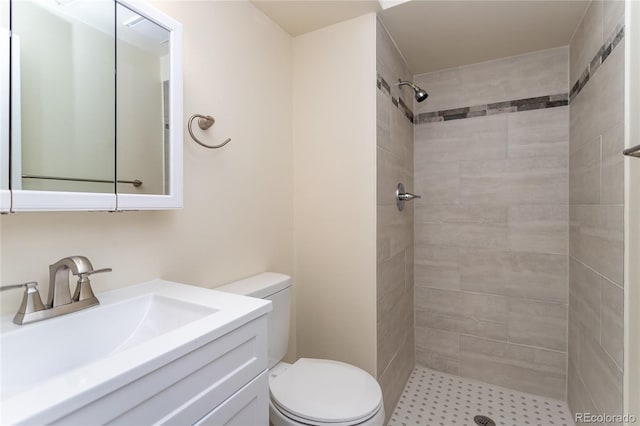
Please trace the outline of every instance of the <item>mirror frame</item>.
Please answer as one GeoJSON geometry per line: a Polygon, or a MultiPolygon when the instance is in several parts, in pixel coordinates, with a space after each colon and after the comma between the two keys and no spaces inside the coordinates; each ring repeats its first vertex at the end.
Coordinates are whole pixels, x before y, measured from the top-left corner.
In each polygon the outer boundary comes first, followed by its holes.
{"type": "Polygon", "coordinates": [[[0,213],[8,213],[11,209],[11,193],[9,187],[9,126],[9,56],[9,0],[0,0],[0,55],[2,55],[2,59],[0,63],[8,65],[0,67],[0,213]]]}
{"type": "MultiPolygon", "coordinates": [[[[126,7],[170,31],[169,62],[170,77],[169,82],[170,109],[169,114],[169,156],[167,168],[169,172],[169,193],[165,195],[137,194],[116,193],[115,184],[113,193],[66,192],[60,191],[13,190],[9,188],[10,127],[9,116],[10,101],[9,90],[11,84],[8,67],[4,66],[0,72],[0,88],[2,92],[0,99],[0,212],[67,211],[113,211],[178,209],[183,207],[183,126],[182,117],[183,113],[182,34],[182,24],[147,3],[137,0],[114,0],[115,3],[126,7]]],[[[9,60],[9,43],[13,42],[6,30],[0,43],[0,55],[9,60]]],[[[9,29],[9,0],[0,0],[0,14],[5,25],[9,29]]],[[[117,150],[117,137],[113,149],[117,150]]],[[[115,179],[117,179],[117,162],[115,179]]]]}

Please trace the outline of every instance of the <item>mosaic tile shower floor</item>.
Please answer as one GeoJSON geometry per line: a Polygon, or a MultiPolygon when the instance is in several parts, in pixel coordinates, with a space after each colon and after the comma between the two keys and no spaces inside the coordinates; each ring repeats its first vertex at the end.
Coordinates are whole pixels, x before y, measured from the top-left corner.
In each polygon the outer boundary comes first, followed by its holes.
{"type": "Polygon", "coordinates": [[[388,426],[452,426],[456,425],[467,426],[476,426],[474,416],[483,415],[491,418],[497,426],[574,426],[571,414],[565,402],[511,390],[481,382],[439,372],[416,365],[408,381],[389,421],[388,426]]]}

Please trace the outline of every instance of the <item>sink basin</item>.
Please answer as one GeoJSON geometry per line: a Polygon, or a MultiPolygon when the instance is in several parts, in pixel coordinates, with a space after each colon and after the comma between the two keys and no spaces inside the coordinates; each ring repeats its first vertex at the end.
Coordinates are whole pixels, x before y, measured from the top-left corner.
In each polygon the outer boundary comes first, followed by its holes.
{"type": "Polygon", "coordinates": [[[154,294],[147,295],[107,305],[92,311],[84,311],[73,317],[60,318],[60,322],[48,321],[3,334],[0,338],[1,357],[0,362],[0,399],[3,400],[50,378],[106,357],[119,351],[125,350],[189,323],[215,313],[214,309],[154,294]]]}
{"type": "Polygon", "coordinates": [[[161,280],[149,282],[97,295],[101,305],[71,314],[28,325],[20,326],[12,324],[10,316],[2,318],[2,332],[0,336],[0,400],[2,404],[1,425],[35,421],[50,412],[72,412],[81,401],[103,394],[115,386],[135,379],[193,350],[204,343],[223,335],[234,323],[269,311],[270,307],[263,301],[161,280]]]}

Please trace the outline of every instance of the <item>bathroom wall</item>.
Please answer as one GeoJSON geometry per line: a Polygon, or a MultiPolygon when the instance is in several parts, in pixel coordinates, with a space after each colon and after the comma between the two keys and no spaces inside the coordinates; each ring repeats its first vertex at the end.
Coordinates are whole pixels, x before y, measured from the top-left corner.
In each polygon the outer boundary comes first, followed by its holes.
{"type": "MultiPolygon", "coordinates": [[[[94,289],[98,292],[129,285],[158,277],[201,286],[214,287],[261,271],[293,272],[293,185],[291,85],[291,37],[248,2],[160,2],[155,5],[184,25],[184,120],[193,113],[212,114],[217,122],[206,134],[207,141],[218,142],[230,136],[233,141],[222,150],[207,150],[194,143],[184,130],[184,209],[173,211],[110,213],[23,213],[1,217],[1,234],[0,281],[5,284],[37,280],[46,296],[48,265],[65,256],[79,254],[88,256],[96,267],[113,267],[113,272],[92,278],[94,289]]],[[[15,312],[21,299],[21,292],[2,292],[2,315],[15,312]]],[[[295,333],[289,347],[295,351],[295,333]]]]}
{"type": "Polygon", "coordinates": [[[297,290],[297,348],[299,356],[335,359],[353,364],[375,375],[376,369],[376,212],[375,85],[375,14],[369,14],[296,37],[293,41],[293,111],[295,274],[297,290]]]}
{"type": "Polygon", "coordinates": [[[382,24],[377,20],[376,48],[377,89],[376,93],[377,129],[376,141],[377,161],[377,313],[377,377],[382,387],[387,417],[391,414],[415,363],[413,267],[413,203],[406,203],[405,208],[401,213],[396,206],[395,193],[398,182],[403,182],[407,191],[413,192],[413,91],[409,88],[401,88],[397,85],[398,79],[412,81],[412,75],[382,24]]]}
{"type": "Polygon", "coordinates": [[[569,320],[568,403],[574,413],[585,412],[615,415],[622,413],[623,359],[623,269],[624,166],[622,152],[624,144],[624,33],[623,25],[624,1],[593,1],[570,43],[570,79],[572,100],[570,106],[570,171],[569,184],[570,214],[569,273],[570,277],[569,320]]]}
{"type": "Polygon", "coordinates": [[[564,399],[566,384],[568,277],[568,170],[569,109],[567,105],[568,79],[568,49],[563,47],[415,76],[414,81],[431,95],[424,103],[416,104],[415,151],[415,191],[423,197],[415,203],[415,272],[416,362],[434,369],[540,395],[564,399]]]}

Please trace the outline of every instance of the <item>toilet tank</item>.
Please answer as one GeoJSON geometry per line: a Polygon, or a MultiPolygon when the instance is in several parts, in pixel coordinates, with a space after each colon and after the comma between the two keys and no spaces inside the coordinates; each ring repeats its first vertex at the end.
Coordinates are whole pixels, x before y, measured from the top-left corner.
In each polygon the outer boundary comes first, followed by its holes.
{"type": "Polygon", "coordinates": [[[291,295],[291,277],[283,274],[266,272],[213,289],[215,290],[268,300],[272,301],[272,310],[268,318],[268,336],[269,368],[273,367],[284,358],[288,348],[291,295]]]}

